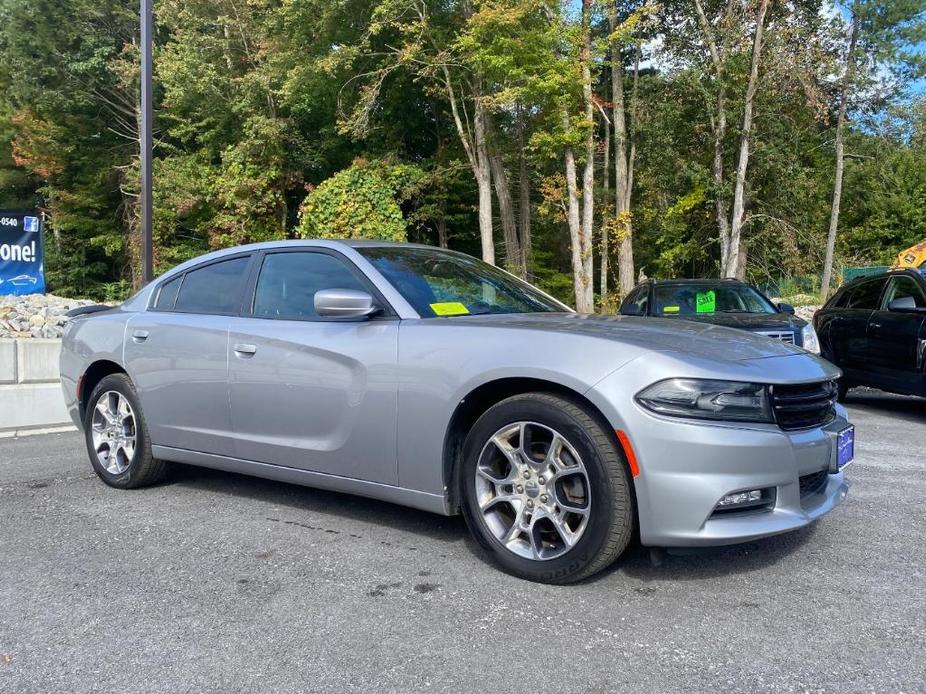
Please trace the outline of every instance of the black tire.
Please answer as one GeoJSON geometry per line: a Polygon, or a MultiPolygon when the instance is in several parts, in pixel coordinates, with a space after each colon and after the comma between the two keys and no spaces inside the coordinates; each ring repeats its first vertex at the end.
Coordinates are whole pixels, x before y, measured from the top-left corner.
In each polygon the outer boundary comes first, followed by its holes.
{"type": "Polygon", "coordinates": [[[490,559],[506,572],[524,579],[545,583],[564,584],[580,581],[606,568],[622,554],[633,536],[635,514],[629,469],[615,436],[598,415],[579,403],[548,393],[528,393],[511,397],[493,406],[480,417],[467,436],[458,482],[461,495],[463,515],[472,534],[486,551],[490,559]],[[561,555],[548,559],[533,559],[521,556],[505,547],[488,526],[477,500],[476,475],[480,457],[489,440],[504,427],[522,421],[533,422],[561,433],[582,459],[588,479],[590,508],[587,523],[578,541],[561,555]]]}
{"type": "Polygon", "coordinates": [[[167,463],[152,457],[150,438],[139,401],[132,382],[126,374],[118,373],[104,377],[93,390],[87,402],[84,419],[85,440],[89,457],[96,473],[107,485],[121,489],[131,489],[155,484],[163,479],[167,471],[167,463]],[[95,408],[103,396],[111,392],[116,392],[128,401],[134,416],[135,424],[134,428],[135,444],[134,453],[125,470],[119,473],[110,472],[98,459],[93,441],[93,416],[95,408]]]}

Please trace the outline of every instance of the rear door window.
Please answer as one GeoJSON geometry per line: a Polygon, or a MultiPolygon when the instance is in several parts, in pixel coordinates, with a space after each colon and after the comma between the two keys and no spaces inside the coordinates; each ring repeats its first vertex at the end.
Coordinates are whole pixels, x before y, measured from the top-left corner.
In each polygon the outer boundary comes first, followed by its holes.
{"type": "Polygon", "coordinates": [[[867,281],[851,289],[845,307],[852,309],[859,309],[874,310],[879,308],[881,294],[888,278],[883,278],[877,280],[867,281]]]}
{"type": "Polygon", "coordinates": [[[233,315],[238,313],[241,305],[242,295],[247,279],[247,272],[250,256],[244,256],[213,263],[186,273],[180,286],[174,309],[180,312],[225,315],[233,315]]]}
{"type": "Polygon", "coordinates": [[[173,309],[182,278],[182,275],[170,280],[160,286],[154,306],[155,310],[165,311],[169,311],[173,309]]]}

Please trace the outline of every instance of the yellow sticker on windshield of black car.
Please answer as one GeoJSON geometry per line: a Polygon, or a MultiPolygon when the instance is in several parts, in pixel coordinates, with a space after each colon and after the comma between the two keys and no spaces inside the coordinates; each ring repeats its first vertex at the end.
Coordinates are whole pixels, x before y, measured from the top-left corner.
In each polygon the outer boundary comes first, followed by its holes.
{"type": "Polygon", "coordinates": [[[449,316],[469,314],[469,310],[463,303],[457,302],[439,302],[439,303],[430,303],[431,308],[437,316],[449,316]]]}
{"type": "Polygon", "coordinates": [[[663,313],[668,314],[679,313],[681,307],[677,306],[666,306],[664,307],[663,308],[663,313]]]}
{"type": "Polygon", "coordinates": [[[696,297],[696,313],[715,313],[716,309],[716,295],[714,289],[702,292],[697,292],[696,297]]]}

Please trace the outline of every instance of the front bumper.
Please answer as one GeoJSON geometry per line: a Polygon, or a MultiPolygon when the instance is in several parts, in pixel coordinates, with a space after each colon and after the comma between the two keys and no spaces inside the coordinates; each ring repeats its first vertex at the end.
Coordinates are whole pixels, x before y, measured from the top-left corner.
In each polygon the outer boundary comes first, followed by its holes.
{"type": "Polygon", "coordinates": [[[772,424],[728,424],[663,417],[649,413],[626,396],[612,391],[605,396],[611,404],[623,397],[625,401],[609,415],[613,425],[627,434],[638,461],[639,473],[634,478],[641,542],[645,545],[659,547],[715,546],[745,542],[805,527],[833,509],[846,497],[849,485],[842,472],[830,473],[834,468],[836,434],[849,425],[846,410],[837,405],[837,417],[826,426],[800,431],[784,431],[772,424]],[[719,500],[730,493],[758,489],[766,490],[772,500],[765,508],[717,512],[719,500]],[[807,489],[812,474],[824,481],[807,489]]]}

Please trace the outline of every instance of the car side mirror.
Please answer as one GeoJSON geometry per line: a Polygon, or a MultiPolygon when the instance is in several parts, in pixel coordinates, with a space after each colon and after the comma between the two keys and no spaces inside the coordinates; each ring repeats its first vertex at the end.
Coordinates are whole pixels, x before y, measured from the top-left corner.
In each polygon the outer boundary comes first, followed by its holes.
{"type": "Polygon", "coordinates": [[[781,302],[776,305],[780,312],[790,315],[795,315],[795,310],[793,306],[786,303],[781,302]]]}
{"type": "Polygon", "coordinates": [[[325,289],[315,293],[314,300],[314,305],[317,315],[321,317],[351,319],[363,319],[371,317],[381,309],[375,305],[373,297],[368,293],[363,291],[347,289],[325,289]]]}
{"type": "Polygon", "coordinates": [[[910,296],[894,298],[888,305],[888,311],[895,312],[918,312],[922,310],[917,307],[914,297],[910,296]]]}

